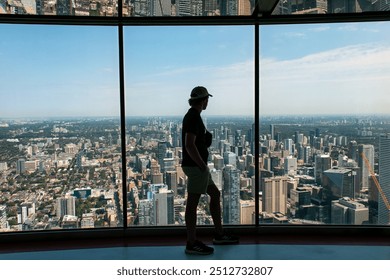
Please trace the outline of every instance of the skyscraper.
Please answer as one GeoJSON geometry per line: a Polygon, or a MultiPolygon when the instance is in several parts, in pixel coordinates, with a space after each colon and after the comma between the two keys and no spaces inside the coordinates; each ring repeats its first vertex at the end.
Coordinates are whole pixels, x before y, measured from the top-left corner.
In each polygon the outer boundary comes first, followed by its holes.
{"type": "Polygon", "coordinates": [[[76,210],[75,201],[76,201],[75,197],[71,196],[69,196],[65,198],[57,198],[57,206],[56,213],[58,218],[60,218],[66,215],[70,215],[75,216],[76,214],[76,210]]]}
{"type": "Polygon", "coordinates": [[[231,165],[236,166],[236,161],[237,157],[235,153],[231,152],[227,152],[223,153],[224,164],[227,165],[231,165]]]}
{"type": "Polygon", "coordinates": [[[175,171],[167,171],[165,175],[166,181],[165,179],[167,186],[168,184],[168,189],[172,190],[176,196],[177,194],[177,180],[178,182],[177,176],[177,172],[175,171]]]}
{"type": "Polygon", "coordinates": [[[354,199],[356,191],[355,190],[358,179],[354,170],[345,168],[332,168],[334,169],[325,170],[323,173],[323,178],[322,183],[323,187],[327,190],[329,195],[328,199],[333,199],[337,198],[348,197],[354,199]]]}
{"type": "Polygon", "coordinates": [[[207,0],[209,1],[204,1],[204,15],[206,16],[210,16],[215,15],[216,12],[219,6],[218,5],[218,1],[216,0],[207,0]]]}
{"type": "Polygon", "coordinates": [[[284,150],[288,151],[290,155],[293,155],[294,154],[293,147],[293,140],[291,139],[285,139],[284,142],[284,150]]]}
{"type": "Polygon", "coordinates": [[[157,157],[158,163],[162,168],[164,165],[164,159],[168,150],[168,142],[164,141],[159,141],[161,142],[158,142],[157,153],[157,157]]]}
{"type": "Polygon", "coordinates": [[[284,158],[284,171],[285,175],[295,175],[297,170],[297,158],[291,156],[287,156],[289,157],[284,158]]]}
{"type": "Polygon", "coordinates": [[[380,136],[379,143],[379,183],[385,197],[385,201],[380,195],[378,201],[378,224],[384,225],[388,225],[390,222],[390,210],[388,207],[388,201],[390,197],[390,171],[389,173],[390,167],[390,135],[384,135],[380,136]]]}
{"type": "Polygon", "coordinates": [[[347,1],[343,0],[328,0],[328,11],[331,13],[358,13],[364,11],[369,11],[372,7],[371,1],[367,1],[351,0],[347,1]]]}
{"type": "Polygon", "coordinates": [[[223,222],[226,224],[240,224],[240,171],[231,165],[226,165],[223,171],[223,188],[222,192],[223,200],[223,222]]]}
{"type": "Polygon", "coordinates": [[[4,205],[0,205],[0,229],[6,229],[8,228],[7,215],[6,210],[6,206],[4,205]]]}
{"type": "Polygon", "coordinates": [[[270,126],[270,134],[271,140],[274,140],[275,138],[275,131],[274,126],[272,123],[270,126]]]}
{"type": "Polygon", "coordinates": [[[251,0],[238,0],[238,15],[251,15],[252,13],[251,0]]]}
{"type": "Polygon", "coordinates": [[[360,175],[361,177],[360,181],[361,183],[359,190],[368,190],[369,188],[369,183],[370,169],[372,169],[373,171],[374,165],[374,146],[372,145],[359,145],[358,148],[358,164],[361,169],[360,175]],[[368,165],[364,159],[362,154],[364,154],[364,155],[368,162],[368,165]]]}
{"type": "Polygon", "coordinates": [[[160,226],[164,225],[175,224],[174,207],[174,192],[165,188],[159,188],[158,192],[154,192],[152,195],[153,206],[154,218],[154,225],[160,226]]]}
{"type": "Polygon", "coordinates": [[[17,174],[23,174],[25,171],[25,164],[26,160],[24,159],[18,159],[17,164],[16,170],[17,174]]]}
{"type": "Polygon", "coordinates": [[[171,0],[154,0],[153,7],[154,7],[153,11],[153,15],[156,16],[170,16],[171,14],[171,0]]]}
{"type": "Polygon", "coordinates": [[[318,153],[315,157],[315,179],[317,183],[318,184],[322,184],[322,180],[323,172],[331,168],[331,159],[329,155],[330,154],[324,154],[318,155],[318,153]]]}
{"type": "Polygon", "coordinates": [[[352,200],[348,198],[341,198],[338,200],[332,201],[331,208],[331,224],[343,224],[361,225],[368,222],[369,218],[369,209],[362,204],[352,200]]]}
{"type": "Polygon", "coordinates": [[[277,177],[266,178],[262,178],[263,192],[263,197],[262,210],[270,214],[277,212],[284,214],[288,213],[287,212],[287,184],[288,176],[275,176],[277,177]]]}

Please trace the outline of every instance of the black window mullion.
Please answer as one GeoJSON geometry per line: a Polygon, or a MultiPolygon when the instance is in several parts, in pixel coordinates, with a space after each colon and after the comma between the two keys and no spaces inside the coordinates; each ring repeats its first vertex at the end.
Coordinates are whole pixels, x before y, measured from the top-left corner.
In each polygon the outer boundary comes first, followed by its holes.
{"type": "Polygon", "coordinates": [[[260,124],[259,113],[260,115],[259,109],[260,87],[260,83],[259,79],[260,79],[259,73],[260,69],[260,61],[259,57],[260,57],[259,51],[260,51],[259,25],[257,22],[254,27],[254,39],[255,37],[254,44],[254,53],[255,51],[254,58],[255,58],[254,65],[255,69],[254,85],[255,90],[254,93],[254,107],[255,113],[254,111],[255,121],[254,137],[255,157],[255,228],[259,227],[259,216],[258,218],[259,212],[259,173],[259,128],[260,124]]]}
{"type": "Polygon", "coordinates": [[[126,140],[125,105],[125,89],[124,66],[124,60],[123,25],[121,22],[118,26],[118,37],[119,59],[119,72],[120,94],[120,113],[121,135],[121,146],[122,168],[122,200],[123,206],[122,204],[123,210],[122,214],[123,224],[123,228],[126,229],[128,225],[127,224],[127,187],[126,189],[127,183],[127,177],[126,140]]]}

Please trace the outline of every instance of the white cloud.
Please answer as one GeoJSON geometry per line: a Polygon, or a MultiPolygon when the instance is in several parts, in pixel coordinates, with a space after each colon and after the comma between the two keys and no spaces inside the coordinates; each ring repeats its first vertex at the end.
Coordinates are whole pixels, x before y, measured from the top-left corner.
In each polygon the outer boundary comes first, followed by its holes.
{"type": "Polygon", "coordinates": [[[280,114],[284,113],[293,114],[342,113],[346,111],[388,113],[389,103],[388,90],[390,86],[390,46],[370,44],[366,45],[358,45],[335,49],[291,60],[280,61],[272,60],[262,60],[261,75],[261,86],[262,100],[261,107],[264,114],[280,114]]]}
{"type": "Polygon", "coordinates": [[[315,27],[308,29],[311,31],[317,32],[321,32],[325,31],[330,30],[330,26],[324,25],[320,25],[319,27],[315,27]]]}
{"type": "Polygon", "coordinates": [[[254,70],[253,61],[245,61],[245,62],[222,66],[208,66],[189,68],[181,68],[165,72],[150,76],[142,81],[135,81],[127,80],[127,86],[126,91],[127,95],[126,100],[129,107],[128,114],[137,115],[182,115],[188,108],[188,100],[191,90],[194,86],[201,85],[206,86],[213,97],[210,101],[206,114],[211,115],[222,115],[227,114],[234,115],[253,114],[253,98],[254,70]],[[139,104],[147,104],[147,106],[139,106],[139,104]]]}
{"type": "Polygon", "coordinates": [[[306,34],[301,32],[289,32],[282,34],[286,37],[291,38],[301,38],[306,37],[306,34]]]}

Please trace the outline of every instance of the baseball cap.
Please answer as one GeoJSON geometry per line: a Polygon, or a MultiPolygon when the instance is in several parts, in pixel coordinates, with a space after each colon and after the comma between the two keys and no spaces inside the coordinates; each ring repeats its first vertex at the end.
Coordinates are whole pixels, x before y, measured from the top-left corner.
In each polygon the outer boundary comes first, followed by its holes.
{"type": "Polygon", "coordinates": [[[198,87],[193,88],[192,92],[191,90],[190,100],[200,99],[206,97],[212,97],[212,95],[208,93],[207,89],[205,87],[201,86],[196,86],[198,87]]]}

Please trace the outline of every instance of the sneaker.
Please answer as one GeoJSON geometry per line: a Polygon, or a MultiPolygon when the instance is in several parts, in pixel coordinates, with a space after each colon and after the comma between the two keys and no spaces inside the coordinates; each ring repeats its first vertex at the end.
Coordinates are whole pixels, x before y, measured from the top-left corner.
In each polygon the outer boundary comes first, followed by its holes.
{"type": "Polygon", "coordinates": [[[218,245],[222,245],[235,244],[239,243],[239,239],[238,237],[226,234],[222,234],[224,235],[215,235],[213,240],[213,244],[218,245]]]}
{"type": "Polygon", "coordinates": [[[204,244],[200,241],[196,240],[192,245],[187,244],[185,251],[186,254],[201,255],[209,255],[213,253],[214,251],[214,249],[204,244]]]}

